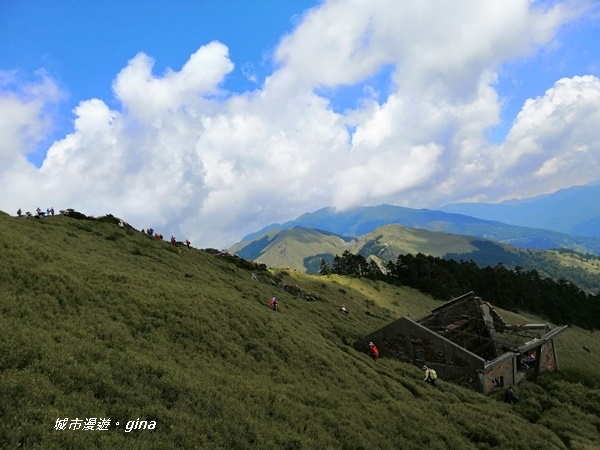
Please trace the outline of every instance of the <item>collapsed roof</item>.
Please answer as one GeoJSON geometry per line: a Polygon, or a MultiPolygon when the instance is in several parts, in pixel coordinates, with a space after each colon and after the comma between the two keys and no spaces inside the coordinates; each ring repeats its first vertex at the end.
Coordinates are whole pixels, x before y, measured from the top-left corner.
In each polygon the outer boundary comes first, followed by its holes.
{"type": "Polygon", "coordinates": [[[549,324],[526,324],[510,325],[505,322],[491,304],[469,292],[432,310],[430,314],[416,321],[403,317],[372,333],[355,343],[355,348],[362,350],[368,341],[375,341],[379,348],[381,356],[389,356],[420,366],[425,363],[436,368],[441,375],[478,389],[486,393],[499,386],[516,384],[527,376],[536,377],[540,371],[557,369],[558,365],[553,338],[567,327],[553,327],[549,324]],[[522,363],[527,356],[532,364],[522,363]]]}

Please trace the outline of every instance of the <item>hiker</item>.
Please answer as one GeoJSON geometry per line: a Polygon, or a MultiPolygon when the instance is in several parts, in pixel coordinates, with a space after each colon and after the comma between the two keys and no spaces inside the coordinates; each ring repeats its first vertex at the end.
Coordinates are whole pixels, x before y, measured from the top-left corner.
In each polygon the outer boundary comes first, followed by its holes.
{"type": "Polygon", "coordinates": [[[341,306],[340,311],[346,314],[349,314],[349,312],[345,306],[346,305],[342,305],[342,308],[341,306]]]}
{"type": "Polygon", "coordinates": [[[517,403],[518,399],[513,390],[512,386],[509,386],[505,392],[504,398],[504,402],[511,404],[517,403]]]}
{"type": "Polygon", "coordinates": [[[53,207],[51,207],[50,210],[51,215],[54,215],[55,213],[55,211],[53,207]]]}
{"type": "Polygon", "coordinates": [[[437,378],[437,374],[435,370],[430,368],[429,369],[427,365],[423,365],[423,370],[425,370],[425,376],[423,380],[435,387],[435,381],[437,378]]]}
{"type": "Polygon", "coordinates": [[[46,212],[46,216],[49,216],[50,214],[50,208],[47,208],[46,212]]]}
{"type": "Polygon", "coordinates": [[[533,365],[535,362],[535,357],[533,354],[529,354],[526,358],[521,361],[521,363],[525,369],[529,369],[531,365],[533,365]]]}
{"type": "Polygon", "coordinates": [[[185,241],[185,245],[186,245],[189,250],[190,248],[191,243],[190,242],[187,238],[185,241]]]}
{"type": "Polygon", "coordinates": [[[173,245],[176,245],[177,243],[175,236],[172,235],[170,241],[173,245]]]}
{"type": "Polygon", "coordinates": [[[22,212],[20,208],[19,208],[17,212],[17,216],[20,217],[22,216],[22,212]]]}
{"type": "Polygon", "coordinates": [[[379,355],[379,353],[378,349],[373,342],[370,342],[369,345],[369,356],[375,361],[379,355]]]}
{"type": "Polygon", "coordinates": [[[270,302],[270,307],[275,311],[279,310],[278,309],[278,302],[276,298],[274,297],[273,297],[270,302]]]}

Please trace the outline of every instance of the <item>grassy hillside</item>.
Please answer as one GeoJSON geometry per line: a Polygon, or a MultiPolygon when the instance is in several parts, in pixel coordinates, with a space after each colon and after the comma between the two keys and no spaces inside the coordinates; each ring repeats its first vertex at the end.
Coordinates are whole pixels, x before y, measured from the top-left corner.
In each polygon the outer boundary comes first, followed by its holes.
{"type": "Polygon", "coordinates": [[[229,251],[247,259],[260,261],[271,267],[287,267],[294,268],[303,272],[307,272],[306,261],[317,255],[322,255],[328,259],[347,250],[356,254],[360,253],[366,256],[373,254],[384,260],[396,260],[399,254],[416,253],[420,252],[434,256],[441,257],[450,252],[467,254],[479,250],[471,243],[473,237],[463,236],[410,228],[397,224],[391,224],[382,226],[364,235],[353,238],[343,238],[337,235],[313,229],[300,227],[272,230],[250,242],[246,241],[234,245],[229,251]]]}
{"type": "Polygon", "coordinates": [[[331,255],[343,252],[350,244],[351,248],[355,248],[350,239],[345,239],[336,235],[302,227],[297,227],[289,230],[278,229],[269,231],[252,242],[248,242],[231,247],[228,251],[246,259],[258,261],[272,267],[289,267],[304,271],[305,258],[321,253],[331,255]]]}
{"type": "MultiPolygon", "coordinates": [[[[419,317],[437,303],[420,293],[375,282],[331,277],[315,277],[288,271],[266,272],[241,268],[239,259],[174,246],[131,229],[120,229],[114,222],[82,220],[59,216],[37,220],[0,216],[0,448],[79,449],[83,448],[154,449],[186,448],[333,449],[468,449],[491,448],[518,449],[591,449],[600,447],[600,383],[597,370],[600,352],[597,336],[573,328],[559,338],[559,357],[564,371],[519,387],[520,402],[512,407],[501,402],[498,395],[485,397],[442,380],[436,390],[421,381],[421,369],[386,358],[375,362],[351,347],[352,341],[404,314],[419,317]],[[91,426],[91,419],[112,419],[108,430],[54,430],[58,418],[74,426],[76,417],[91,426]],[[157,428],[126,431],[127,421],[154,421],[157,428]],[[271,296],[280,298],[280,313],[273,312],[266,306],[271,296]],[[342,303],[352,311],[348,316],[338,313],[342,303]]],[[[523,318],[513,314],[512,320],[523,322],[523,318]]]]}

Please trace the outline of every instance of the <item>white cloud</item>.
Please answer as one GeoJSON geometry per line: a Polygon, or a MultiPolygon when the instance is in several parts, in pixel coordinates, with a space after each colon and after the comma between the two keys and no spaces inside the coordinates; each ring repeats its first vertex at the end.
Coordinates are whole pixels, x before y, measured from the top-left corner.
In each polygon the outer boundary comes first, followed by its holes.
{"type": "MultiPolygon", "coordinates": [[[[38,206],[74,207],[88,214],[114,213],[140,228],[151,226],[164,234],[191,239],[195,246],[223,247],[271,222],[287,220],[324,206],[346,207],[387,202],[414,207],[429,207],[467,198],[495,199],[521,192],[530,195],[597,178],[599,80],[591,76],[560,80],[543,97],[527,101],[503,144],[486,142],[485,131],[499,121],[501,101],[495,89],[496,73],[504,61],[532,54],[538,47],[551,44],[560,26],[581,13],[581,3],[563,2],[547,8],[525,0],[466,0],[459,2],[436,0],[400,4],[396,1],[330,0],[306,13],[275,50],[277,68],[257,91],[242,93],[223,92],[223,82],[234,66],[226,46],[215,41],[199,48],[180,70],[168,70],[160,76],[152,73],[154,60],[140,52],[117,74],[112,87],[120,106],[115,110],[99,99],[83,99],[74,111],[74,131],[52,145],[40,170],[25,161],[25,152],[44,132],[44,105],[57,99],[45,81],[19,94],[0,77],[0,127],[7,139],[0,146],[0,159],[15,170],[0,170],[0,182],[10,190],[0,206],[8,211],[38,206]],[[392,91],[386,98],[367,87],[354,110],[336,113],[319,88],[358,83],[385,67],[392,67],[392,91]]],[[[253,73],[244,65],[241,70],[251,79],[253,73]]]]}
{"type": "Polygon", "coordinates": [[[9,212],[18,209],[17,202],[22,201],[33,203],[39,196],[41,178],[35,166],[28,162],[27,156],[52,128],[52,121],[48,109],[52,104],[60,100],[63,95],[55,82],[42,71],[37,73],[35,81],[19,83],[19,75],[15,72],[0,71],[0,137],[0,183],[4,190],[3,197],[4,201],[0,203],[0,208],[6,208],[9,212]]]}
{"type": "Polygon", "coordinates": [[[61,93],[54,81],[40,71],[36,81],[22,84],[18,84],[18,74],[14,72],[0,71],[0,134],[2,138],[0,142],[0,150],[1,166],[7,166],[19,161],[23,162],[25,154],[40,141],[52,125],[50,118],[45,110],[46,106],[53,102],[58,101],[61,97],[61,93]]]}
{"type": "Polygon", "coordinates": [[[598,127],[600,120],[600,80],[592,75],[559,80],[544,96],[528,100],[517,117],[505,142],[499,149],[501,156],[495,163],[495,170],[501,173],[507,195],[516,191],[523,197],[556,190],[557,188],[586,183],[597,180],[600,163],[600,133],[598,127]],[[535,184],[531,183],[530,175],[535,177],[535,184]]]}
{"type": "Polygon", "coordinates": [[[233,63],[229,60],[227,47],[216,41],[203,46],[193,54],[179,72],[169,70],[160,78],[153,76],[152,69],[154,62],[151,58],[143,53],[136,55],[118,75],[113,86],[114,93],[132,117],[143,122],[148,122],[153,119],[160,120],[163,113],[176,112],[202,98],[203,95],[217,93],[219,83],[223,80],[224,76],[233,70],[233,63]]]}

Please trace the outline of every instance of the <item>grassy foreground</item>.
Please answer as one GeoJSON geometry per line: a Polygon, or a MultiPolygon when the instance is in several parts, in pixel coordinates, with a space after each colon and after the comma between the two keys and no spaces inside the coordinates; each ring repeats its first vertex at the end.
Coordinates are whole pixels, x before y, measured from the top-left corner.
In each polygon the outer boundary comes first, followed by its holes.
{"type": "MultiPolygon", "coordinates": [[[[350,347],[354,340],[402,315],[421,316],[438,303],[414,290],[395,288],[378,282],[337,277],[316,277],[288,271],[252,272],[234,265],[235,259],[193,249],[189,252],[131,229],[121,229],[115,223],[57,216],[36,220],[0,215],[0,448],[79,449],[97,448],[140,449],[200,448],[317,449],[600,449],[600,346],[597,335],[571,328],[559,338],[559,358],[563,371],[519,387],[520,402],[512,407],[501,402],[499,395],[485,397],[442,380],[436,390],[421,381],[421,369],[386,358],[375,362],[350,347]],[[89,419],[111,419],[107,430],[55,429],[56,420],[66,418],[70,427],[76,418],[89,425],[89,419]],[[126,429],[128,421],[155,422],[155,429],[126,429]],[[278,314],[267,307],[271,296],[281,299],[278,314]],[[343,303],[351,312],[347,317],[337,310],[343,303]],[[299,288],[284,290],[282,284],[299,288]]],[[[507,320],[529,321],[513,314],[507,320]]]]}

